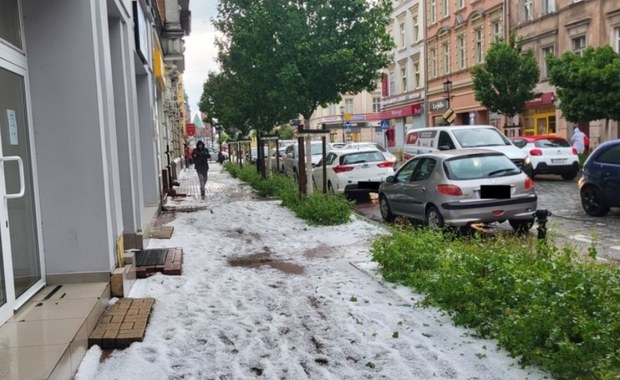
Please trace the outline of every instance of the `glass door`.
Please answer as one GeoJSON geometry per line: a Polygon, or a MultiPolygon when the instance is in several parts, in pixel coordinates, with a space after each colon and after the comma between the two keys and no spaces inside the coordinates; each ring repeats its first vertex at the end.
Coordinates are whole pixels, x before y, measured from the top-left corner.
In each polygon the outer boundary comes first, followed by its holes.
{"type": "Polygon", "coordinates": [[[0,324],[4,322],[12,315],[13,311],[29,298],[43,284],[35,201],[33,169],[31,158],[30,130],[28,124],[26,101],[25,71],[0,59],[0,133],[0,304],[0,324]]]}

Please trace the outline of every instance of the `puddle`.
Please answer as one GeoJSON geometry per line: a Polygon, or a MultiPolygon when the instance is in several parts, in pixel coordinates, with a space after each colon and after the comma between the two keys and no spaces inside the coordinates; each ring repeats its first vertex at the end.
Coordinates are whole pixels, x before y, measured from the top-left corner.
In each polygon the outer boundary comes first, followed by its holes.
{"type": "Polygon", "coordinates": [[[237,267],[258,268],[264,265],[269,266],[282,272],[288,274],[300,275],[304,273],[303,267],[293,263],[271,258],[271,252],[267,251],[258,253],[245,257],[229,258],[228,262],[230,266],[237,267]]]}

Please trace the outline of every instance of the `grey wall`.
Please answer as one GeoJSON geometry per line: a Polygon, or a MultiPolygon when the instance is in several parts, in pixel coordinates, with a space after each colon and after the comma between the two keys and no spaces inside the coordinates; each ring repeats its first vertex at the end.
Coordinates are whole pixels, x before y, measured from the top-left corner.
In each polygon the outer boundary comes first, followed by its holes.
{"type": "Polygon", "coordinates": [[[23,0],[27,54],[29,68],[33,123],[40,195],[43,239],[47,274],[107,271],[111,270],[110,257],[114,253],[112,225],[109,209],[110,205],[108,167],[105,157],[106,121],[110,122],[101,90],[100,53],[94,35],[100,32],[92,24],[93,16],[99,12],[92,8],[95,0],[59,0],[53,1],[23,0]]]}

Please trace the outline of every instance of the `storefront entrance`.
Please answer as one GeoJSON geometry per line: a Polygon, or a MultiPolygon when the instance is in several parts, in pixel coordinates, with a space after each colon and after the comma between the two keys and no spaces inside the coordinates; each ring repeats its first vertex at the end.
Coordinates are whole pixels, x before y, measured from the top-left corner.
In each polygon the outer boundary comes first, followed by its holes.
{"type": "MultiPolygon", "coordinates": [[[[34,192],[33,169],[31,158],[31,132],[29,128],[25,79],[26,75],[25,69],[3,58],[2,49],[0,49],[0,124],[0,325],[13,315],[14,310],[23,304],[39,289],[43,286],[43,281],[36,207],[34,192]]],[[[21,63],[25,64],[25,57],[21,63]]]]}

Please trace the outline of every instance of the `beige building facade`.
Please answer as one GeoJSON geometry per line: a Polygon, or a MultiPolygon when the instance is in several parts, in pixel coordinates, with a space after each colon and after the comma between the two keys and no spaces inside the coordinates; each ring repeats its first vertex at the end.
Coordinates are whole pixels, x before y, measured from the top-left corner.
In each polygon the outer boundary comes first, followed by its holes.
{"type": "MultiPolygon", "coordinates": [[[[522,127],[512,132],[514,134],[532,135],[554,133],[567,137],[571,136],[574,124],[566,121],[558,107],[558,101],[554,87],[549,83],[548,71],[545,56],[549,54],[560,56],[566,52],[579,52],[588,47],[611,46],[620,54],[620,2],[605,0],[545,0],[541,1],[520,0],[509,3],[510,27],[523,39],[525,49],[531,49],[539,63],[541,75],[536,91],[542,93],[540,97],[526,104],[526,110],[522,117],[522,127]]],[[[591,146],[595,146],[604,141],[618,137],[618,121],[611,122],[609,128],[605,130],[605,120],[586,123],[579,123],[580,129],[590,137],[591,146]]]]}

